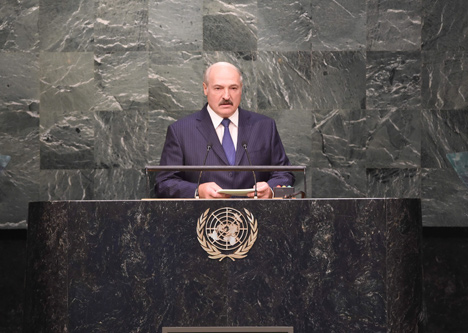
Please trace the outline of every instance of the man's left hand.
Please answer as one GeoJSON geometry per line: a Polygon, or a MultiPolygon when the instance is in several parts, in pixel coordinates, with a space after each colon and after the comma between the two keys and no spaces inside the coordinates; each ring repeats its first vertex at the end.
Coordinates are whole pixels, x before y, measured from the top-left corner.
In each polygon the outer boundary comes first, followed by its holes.
{"type": "MultiPolygon", "coordinates": [[[[268,183],[264,182],[259,182],[255,185],[257,185],[257,197],[262,199],[271,198],[273,193],[268,183]]],[[[248,197],[253,198],[254,196],[254,192],[247,194],[248,197]]]]}

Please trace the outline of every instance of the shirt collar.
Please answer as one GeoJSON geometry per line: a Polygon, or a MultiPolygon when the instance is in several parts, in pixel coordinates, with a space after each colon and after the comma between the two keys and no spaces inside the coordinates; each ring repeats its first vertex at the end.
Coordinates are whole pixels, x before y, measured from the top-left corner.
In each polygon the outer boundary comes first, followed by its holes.
{"type": "MultiPolygon", "coordinates": [[[[207,105],[207,109],[213,124],[214,128],[217,128],[221,123],[224,118],[223,118],[216,113],[214,111],[209,105],[207,105]]],[[[238,127],[239,114],[239,110],[237,108],[233,115],[229,117],[230,121],[237,127],[238,127]]]]}

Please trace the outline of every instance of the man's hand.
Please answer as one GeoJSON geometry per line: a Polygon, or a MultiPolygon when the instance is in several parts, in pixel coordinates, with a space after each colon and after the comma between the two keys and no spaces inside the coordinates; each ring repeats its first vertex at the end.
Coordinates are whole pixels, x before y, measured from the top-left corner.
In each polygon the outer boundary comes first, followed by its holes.
{"type": "Polygon", "coordinates": [[[200,199],[201,198],[207,199],[224,198],[230,198],[231,196],[226,194],[216,193],[218,192],[216,191],[221,189],[220,185],[219,187],[215,182],[210,182],[206,183],[200,184],[198,190],[200,199]]]}
{"type": "MultiPolygon", "coordinates": [[[[257,197],[260,198],[264,199],[268,198],[272,198],[273,193],[268,183],[264,182],[257,182],[257,197]]],[[[254,196],[254,192],[250,193],[246,196],[253,198],[254,196]]]]}

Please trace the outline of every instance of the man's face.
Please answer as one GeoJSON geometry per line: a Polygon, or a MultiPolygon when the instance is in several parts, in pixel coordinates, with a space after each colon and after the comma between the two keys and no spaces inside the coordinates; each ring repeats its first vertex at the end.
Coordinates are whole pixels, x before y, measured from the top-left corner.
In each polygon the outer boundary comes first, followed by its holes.
{"type": "Polygon", "coordinates": [[[203,83],[204,93],[207,97],[208,104],[218,115],[224,118],[230,117],[236,110],[240,104],[242,92],[242,83],[238,71],[233,67],[225,65],[216,65],[211,68],[208,77],[208,83],[203,83]]]}

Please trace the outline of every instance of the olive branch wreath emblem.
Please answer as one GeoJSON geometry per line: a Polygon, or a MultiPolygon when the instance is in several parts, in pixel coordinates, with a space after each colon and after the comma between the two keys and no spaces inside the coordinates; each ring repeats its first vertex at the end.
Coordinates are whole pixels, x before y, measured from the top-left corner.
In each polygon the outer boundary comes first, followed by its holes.
{"type": "Polygon", "coordinates": [[[219,259],[221,261],[227,257],[234,261],[238,259],[246,258],[247,254],[254,244],[257,238],[258,232],[258,225],[256,220],[251,212],[245,208],[246,218],[250,226],[250,233],[248,237],[241,246],[236,249],[233,253],[227,254],[223,253],[215,246],[208,241],[205,236],[205,228],[208,215],[210,208],[208,208],[199,218],[197,222],[197,237],[199,242],[201,246],[209,255],[209,259],[219,259]]]}

